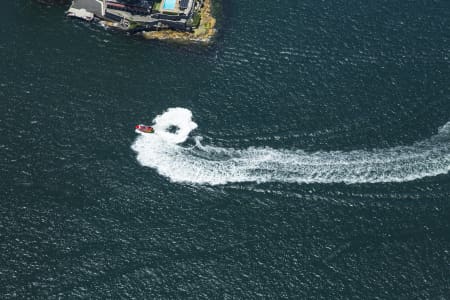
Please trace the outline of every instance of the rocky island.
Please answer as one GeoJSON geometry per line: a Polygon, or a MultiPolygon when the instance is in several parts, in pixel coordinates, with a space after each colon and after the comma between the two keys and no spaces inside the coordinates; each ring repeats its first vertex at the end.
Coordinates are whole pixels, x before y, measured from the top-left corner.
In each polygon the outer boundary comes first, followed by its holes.
{"type": "Polygon", "coordinates": [[[90,22],[95,21],[108,28],[113,28],[128,32],[132,34],[140,34],[147,39],[170,40],[178,41],[210,43],[216,32],[216,20],[213,16],[212,11],[212,0],[101,0],[73,0],[71,5],[66,14],[70,17],[79,18],[90,22]]]}

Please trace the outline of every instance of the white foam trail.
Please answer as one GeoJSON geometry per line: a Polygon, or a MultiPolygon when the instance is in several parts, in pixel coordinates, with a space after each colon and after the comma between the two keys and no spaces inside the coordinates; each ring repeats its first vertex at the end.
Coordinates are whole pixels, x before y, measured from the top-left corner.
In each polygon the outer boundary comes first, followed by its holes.
{"type": "Polygon", "coordinates": [[[172,108],[154,119],[155,134],[141,134],[131,147],[137,154],[137,159],[142,165],[156,169],[158,173],[175,182],[216,185],[237,182],[276,182],[299,183],[336,183],[340,182],[349,184],[358,183],[404,182],[442,174],[447,174],[450,170],[450,122],[441,128],[437,134],[429,139],[411,145],[368,151],[360,150],[348,152],[335,151],[310,153],[300,150],[295,151],[252,147],[244,150],[201,145],[198,138],[196,146],[188,148],[180,145],[189,137],[189,133],[198,126],[192,120],[192,112],[183,108],[172,108]],[[174,134],[166,130],[172,125],[177,126],[180,130],[174,134]]]}

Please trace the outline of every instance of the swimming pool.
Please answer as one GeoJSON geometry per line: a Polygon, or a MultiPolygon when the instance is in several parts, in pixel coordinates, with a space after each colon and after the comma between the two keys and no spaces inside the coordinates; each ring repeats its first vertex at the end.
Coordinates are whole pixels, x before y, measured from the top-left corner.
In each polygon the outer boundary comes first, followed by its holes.
{"type": "Polygon", "coordinates": [[[175,9],[176,0],[165,0],[163,5],[163,9],[166,9],[171,10],[175,9]]]}

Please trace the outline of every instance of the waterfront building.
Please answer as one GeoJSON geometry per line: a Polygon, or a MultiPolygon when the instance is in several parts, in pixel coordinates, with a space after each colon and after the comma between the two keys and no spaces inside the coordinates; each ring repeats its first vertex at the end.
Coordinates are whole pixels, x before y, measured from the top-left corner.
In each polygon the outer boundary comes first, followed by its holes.
{"type": "Polygon", "coordinates": [[[72,5],[67,14],[70,16],[81,18],[87,20],[92,20],[94,16],[100,19],[115,22],[116,27],[126,30],[151,30],[170,29],[182,31],[192,31],[192,19],[196,8],[199,9],[201,5],[201,0],[138,0],[132,3],[125,2],[118,0],[73,0],[72,5]]]}

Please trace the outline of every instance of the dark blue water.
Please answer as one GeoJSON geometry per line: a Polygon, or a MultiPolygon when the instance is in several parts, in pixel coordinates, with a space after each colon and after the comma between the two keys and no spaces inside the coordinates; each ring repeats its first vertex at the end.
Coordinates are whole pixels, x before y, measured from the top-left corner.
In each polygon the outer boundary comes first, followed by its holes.
{"type": "Polygon", "coordinates": [[[450,131],[450,2],[446,1],[287,1],[224,1],[222,24],[216,43],[212,47],[186,46],[148,41],[64,18],[64,7],[46,7],[24,0],[4,3],[0,11],[0,298],[137,298],[197,298],[446,299],[450,294],[450,131]],[[150,123],[158,115],[159,134],[144,137],[133,132],[135,123],[150,123]],[[178,144],[163,130],[172,123],[180,128],[178,144]]]}

